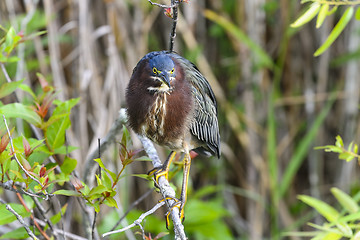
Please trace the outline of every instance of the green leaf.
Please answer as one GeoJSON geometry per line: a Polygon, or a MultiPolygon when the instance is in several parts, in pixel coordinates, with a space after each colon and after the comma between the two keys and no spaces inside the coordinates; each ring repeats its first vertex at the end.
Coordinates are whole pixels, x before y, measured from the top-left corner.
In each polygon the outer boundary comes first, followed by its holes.
{"type": "Polygon", "coordinates": [[[0,86],[0,98],[2,98],[9,95],[13,92],[22,84],[23,80],[19,80],[21,81],[9,82],[5,83],[0,86]]]}
{"type": "Polygon", "coordinates": [[[327,233],[320,239],[325,240],[338,240],[342,238],[343,236],[344,235],[337,233],[333,232],[329,232],[327,233]]]}
{"type": "Polygon", "coordinates": [[[308,205],[312,207],[330,222],[334,222],[335,221],[339,218],[340,214],[339,213],[336,209],[324,202],[315,198],[309,196],[303,195],[298,196],[299,199],[308,205]]]}
{"type": "Polygon", "coordinates": [[[112,182],[107,173],[106,174],[104,170],[103,173],[101,176],[103,185],[108,188],[111,188],[112,186],[112,182]]]}
{"type": "Polygon", "coordinates": [[[113,180],[114,181],[116,180],[117,176],[116,174],[111,171],[107,169],[100,158],[95,159],[93,160],[96,161],[102,169],[104,169],[108,174],[109,172],[109,174],[113,180]]]}
{"type": "MultiPolygon", "coordinates": [[[[52,123],[48,128],[46,132],[46,137],[50,146],[53,151],[58,148],[64,145],[65,139],[65,134],[67,129],[71,126],[71,122],[68,114],[70,113],[72,107],[73,107],[78,103],[79,99],[80,98],[76,98],[63,102],[54,100],[54,104],[58,105],[57,106],[54,110],[53,114],[51,115],[56,116],[61,116],[58,120],[52,123]]],[[[52,117],[55,118],[57,117],[52,117]]]]}
{"type": "Polygon", "coordinates": [[[325,146],[316,147],[313,149],[325,149],[326,152],[332,152],[341,153],[345,151],[340,147],[331,145],[327,145],[325,146]]]}
{"type": "MultiPolygon", "coordinates": [[[[10,223],[16,220],[17,220],[15,216],[10,211],[6,209],[6,204],[1,204],[0,207],[0,225],[2,225],[10,223]]],[[[23,217],[28,217],[32,214],[29,212],[27,212],[25,208],[20,204],[19,204],[12,203],[8,204],[13,210],[23,217]]]]}
{"type": "Polygon", "coordinates": [[[335,145],[342,148],[344,147],[344,144],[342,139],[341,136],[337,135],[339,136],[336,136],[336,140],[335,145]]]}
{"type": "Polygon", "coordinates": [[[311,239],[313,240],[317,240],[332,239],[341,239],[342,235],[343,236],[342,232],[338,229],[329,227],[330,224],[325,224],[322,226],[311,223],[308,223],[308,225],[317,229],[321,231],[317,237],[311,239]]]}
{"type": "Polygon", "coordinates": [[[66,130],[70,127],[71,123],[69,118],[67,117],[64,118],[60,120],[55,122],[47,128],[46,135],[47,141],[53,151],[57,148],[61,147],[65,142],[65,136],[66,130]]]}
{"type": "Polygon", "coordinates": [[[355,213],[359,211],[359,207],[357,203],[353,200],[351,196],[350,196],[344,192],[337,188],[334,187],[330,189],[332,193],[340,204],[345,209],[350,213],[355,213]]]}
{"type": "Polygon", "coordinates": [[[354,159],[354,156],[347,152],[344,152],[339,154],[339,159],[346,160],[348,162],[354,159]]]}
{"type": "Polygon", "coordinates": [[[139,157],[135,159],[132,160],[136,161],[153,161],[147,156],[142,156],[140,157],[139,157]]]}
{"type": "Polygon", "coordinates": [[[24,84],[20,84],[22,85],[19,85],[19,88],[28,93],[32,96],[33,99],[36,99],[37,98],[35,94],[29,86],[24,84]]]}
{"type": "Polygon", "coordinates": [[[343,14],[339,21],[331,32],[330,34],[323,44],[318,48],[314,54],[314,56],[318,56],[320,55],[330,47],[330,46],[337,38],[347,25],[351,19],[354,12],[354,8],[349,6],[343,14]]]}
{"type": "Polygon", "coordinates": [[[61,219],[61,216],[65,214],[68,204],[67,203],[61,208],[61,212],[59,212],[50,218],[50,220],[54,225],[58,223],[61,219]]]}
{"type": "Polygon", "coordinates": [[[53,193],[53,194],[60,195],[70,196],[74,196],[78,197],[82,195],[76,191],[71,190],[67,190],[61,189],[62,190],[58,190],[53,193]]]}
{"type": "Polygon", "coordinates": [[[77,165],[77,160],[72,158],[70,158],[66,156],[61,166],[60,167],[61,171],[65,174],[70,174],[74,169],[75,171],[75,169],[77,165]]]}
{"type": "Polygon", "coordinates": [[[73,107],[79,102],[80,98],[75,98],[62,102],[59,100],[54,100],[53,103],[57,106],[54,111],[53,115],[69,112],[70,112],[73,107]]]}
{"type": "Polygon", "coordinates": [[[5,38],[5,42],[1,45],[1,50],[4,51],[9,55],[16,46],[17,44],[21,39],[22,38],[18,35],[16,33],[13,27],[10,27],[7,33],[5,38]]]}
{"type": "Polygon", "coordinates": [[[10,103],[12,104],[7,104],[0,107],[0,114],[3,115],[8,118],[20,118],[26,121],[31,124],[35,125],[36,126],[40,126],[41,124],[41,119],[38,115],[30,106],[26,106],[20,103],[10,103]]]}
{"type": "Polygon", "coordinates": [[[327,16],[329,16],[333,14],[337,11],[338,7],[339,6],[333,6],[332,9],[327,12],[327,16]]]}
{"type": "Polygon", "coordinates": [[[65,154],[63,155],[70,153],[75,150],[79,148],[78,147],[63,145],[53,150],[53,153],[56,154],[65,154]]]}
{"type": "Polygon", "coordinates": [[[360,218],[360,212],[355,212],[357,213],[351,213],[345,216],[339,218],[337,222],[342,223],[350,222],[359,220],[360,218]]]}
{"type": "Polygon", "coordinates": [[[130,134],[128,130],[125,126],[124,124],[122,129],[123,131],[122,139],[121,142],[126,148],[127,150],[131,145],[132,147],[132,143],[130,134]]]}
{"type": "Polygon", "coordinates": [[[96,203],[92,203],[91,206],[95,208],[94,209],[98,214],[100,211],[100,203],[98,202],[94,202],[96,203]]]}
{"type": "Polygon", "coordinates": [[[317,2],[315,2],[310,5],[310,6],[295,22],[290,25],[291,27],[296,28],[297,28],[307,23],[313,19],[317,14],[319,12],[320,8],[321,5],[317,2]]]}
{"type": "Polygon", "coordinates": [[[358,7],[355,13],[355,19],[359,21],[360,21],[360,7],[358,7]]]}
{"type": "Polygon", "coordinates": [[[97,194],[100,194],[106,191],[107,189],[104,185],[100,185],[98,186],[97,186],[91,189],[91,190],[88,195],[90,197],[97,194]]]}
{"type": "Polygon", "coordinates": [[[320,28],[324,21],[326,17],[328,12],[329,6],[328,4],[323,4],[320,9],[317,19],[316,26],[316,28],[320,28]]]}
{"type": "Polygon", "coordinates": [[[138,177],[146,180],[150,180],[152,177],[147,174],[131,174],[131,176],[138,177]]]}
{"type": "Polygon", "coordinates": [[[70,112],[66,112],[68,113],[58,114],[52,114],[50,118],[44,123],[43,122],[42,128],[44,129],[46,128],[57,121],[60,121],[58,120],[63,119],[69,116],[70,114],[70,112]]]}
{"type": "Polygon", "coordinates": [[[108,197],[104,202],[107,206],[111,207],[115,207],[118,208],[118,206],[116,200],[112,197],[108,197]]]}
{"type": "Polygon", "coordinates": [[[12,156],[10,155],[8,151],[5,151],[1,153],[0,156],[0,164],[4,164],[10,159],[11,159],[12,156]]]}
{"type": "MultiPolygon", "coordinates": [[[[1,236],[0,239],[29,239],[29,236],[24,227],[21,227],[6,233],[1,236]]],[[[34,227],[30,227],[31,230],[34,227]]],[[[36,232],[35,234],[37,234],[36,232]]]]}

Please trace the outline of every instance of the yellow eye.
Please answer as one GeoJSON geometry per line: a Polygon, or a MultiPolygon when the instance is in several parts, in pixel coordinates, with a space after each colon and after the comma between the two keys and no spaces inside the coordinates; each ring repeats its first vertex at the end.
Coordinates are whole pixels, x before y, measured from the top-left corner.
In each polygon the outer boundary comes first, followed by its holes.
{"type": "Polygon", "coordinates": [[[170,72],[170,74],[173,74],[175,70],[174,67],[170,72]]]}
{"type": "Polygon", "coordinates": [[[156,68],[157,67],[153,67],[153,73],[157,74],[156,73],[158,72],[156,68]]]}

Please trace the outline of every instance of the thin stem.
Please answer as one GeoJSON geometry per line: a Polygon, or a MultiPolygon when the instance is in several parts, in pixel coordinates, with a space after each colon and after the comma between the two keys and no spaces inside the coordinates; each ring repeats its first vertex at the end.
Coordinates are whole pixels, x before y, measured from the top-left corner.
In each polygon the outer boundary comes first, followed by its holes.
{"type": "Polygon", "coordinates": [[[12,187],[14,183],[12,180],[11,180],[4,182],[0,182],[0,187],[5,188],[3,189],[11,191],[13,192],[27,195],[31,197],[41,198],[43,199],[45,198],[41,197],[45,195],[42,193],[38,193],[38,194],[26,191],[20,186],[20,189],[16,189],[12,187]]]}
{"type": "Polygon", "coordinates": [[[173,21],[172,28],[170,36],[170,43],[169,48],[170,52],[173,52],[174,50],[174,43],[176,35],[176,28],[178,17],[178,7],[179,1],[177,0],[171,0],[172,9],[173,13],[173,21]]]}
{"type": "Polygon", "coordinates": [[[25,222],[21,215],[19,215],[14,209],[13,210],[11,206],[1,199],[0,198],[0,203],[5,204],[7,210],[13,214],[15,216],[25,229],[29,236],[33,239],[38,239],[30,229],[28,225],[25,222]]]}
{"type": "Polygon", "coordinates": [[[165,204],[165,201],[164,201],[157,203],[153,208],[146,212],[140,215],[140,217],[131,224],[126,227],[123,228],[118,230],[112,231],[105,233],[102,236],[104,237],[113,234],[123,232],[137,225],[140,225],[143,220],[149,215],[153,214],[154,212],[165,204]]]}
{"type": "Polygon", "coordinates": [[[24,207],[26,211],[31,213],[30,217],[33,221],[35,226],[43,236],[46,240],[50,240],[49,236],[46,233],[39,225],[36,221],[33,214],[27,206],[24,200],[20,194],[18,193],[16,193],[17,196],[20,202],[24,207]]]}

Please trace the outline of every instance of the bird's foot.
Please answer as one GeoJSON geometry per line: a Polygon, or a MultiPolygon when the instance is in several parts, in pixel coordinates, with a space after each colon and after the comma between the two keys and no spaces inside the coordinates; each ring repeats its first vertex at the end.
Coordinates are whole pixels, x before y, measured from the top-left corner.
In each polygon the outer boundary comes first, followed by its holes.
{"type": "Polygon", "coordinates": [[[169,200],[173,200],[174,202],[169,208],[169,209],[165,215],[166,225],[167,230],[170,222],[169,218],[171,213],[174,208],[178,208],[179,210],[179,216],[181,221],[183,222],[185,218],[184,213],[184,203],[180,200],[176,198],[172,197],[165,197],[165,198],[160,200],[160,202],[162,201],[169,200]]]}
{"type": "Polygon", "coordinates": [[[167,170],[162,167],[158,167],[153,169],[148,172],[148,175],[151,176],[153,175],[154,177],[154,179],[157,185],[158,184],[160,183],[158,181],[161,176],[164,176],[168,181],[168,170],[167,170]]]}

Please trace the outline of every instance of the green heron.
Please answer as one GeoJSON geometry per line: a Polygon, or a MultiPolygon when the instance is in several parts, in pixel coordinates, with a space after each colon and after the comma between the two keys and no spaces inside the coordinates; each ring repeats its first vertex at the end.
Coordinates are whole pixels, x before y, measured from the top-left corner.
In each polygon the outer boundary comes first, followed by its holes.
{"type": "Polygon", "coordinates": [[[167,159],[161,168],[155,171],[155,179],[158,183],[158,178],[163,175],[167,178],[170,165],[178,151],[185,153],[184,157],[183,178],[182,188],[180,198],[177,202],[180,210],[180,218],[183,218],[183,208],[185,204],[188,179],[191,161],[189,153],[192,150],[203,155],[209,156],[216,155],[219,159],[220,153],[220,139],[217,115],[217,106],[215,97],[210,85],[194,64],[175,53],[164,51],[159,51],[146,54],[137,64],[133,71],[126,93],[128,120],[131,127],[136,133],[147,137],[154,142],[162,146],[166,146],[172,151],[167,159]]]}

